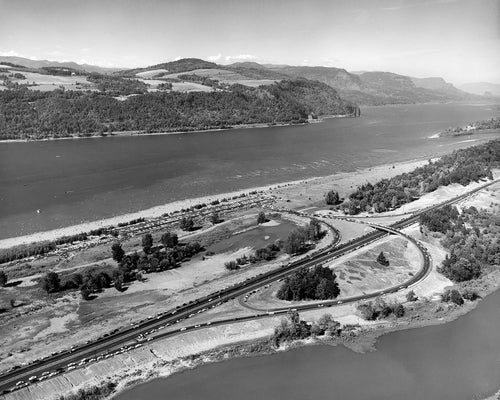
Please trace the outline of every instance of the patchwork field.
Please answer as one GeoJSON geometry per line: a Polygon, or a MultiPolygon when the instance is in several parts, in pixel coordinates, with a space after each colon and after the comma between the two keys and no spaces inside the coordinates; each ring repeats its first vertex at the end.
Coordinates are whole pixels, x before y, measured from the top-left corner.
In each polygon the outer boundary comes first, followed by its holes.
{"type": "Polygon", "coordinates": [[[6,73],[19,73],[25,76],[26,79],[11,78],[13,82],[21,84],[27,84],[34,85],[29,87],[31,89],[45,91],[58,89],[62,86],[67,90],[86,90],[94,88],[94,84],[87,80],[85,76],[70,76],[48,75],[25,71],[23,70],[8,70],[2,69],[1,72],[6,73]]]}

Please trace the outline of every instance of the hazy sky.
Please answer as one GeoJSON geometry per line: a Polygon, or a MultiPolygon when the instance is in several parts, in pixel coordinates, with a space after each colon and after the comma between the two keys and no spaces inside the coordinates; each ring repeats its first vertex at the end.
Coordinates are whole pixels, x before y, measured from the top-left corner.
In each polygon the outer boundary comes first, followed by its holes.
{"type": "Polygon", "coordinates": [[[185,57],[196,57],[223,63],[247,60],[266,63],[336,66],[350,70],[384,70],[418,77],[441,76],[454,83],[485,81],[500,83],[500,0],[255,0],[0,0],[0,55],[15,55],[38,59],[65,60],[109,66],[125,67],[144,66],[185,57]]]}

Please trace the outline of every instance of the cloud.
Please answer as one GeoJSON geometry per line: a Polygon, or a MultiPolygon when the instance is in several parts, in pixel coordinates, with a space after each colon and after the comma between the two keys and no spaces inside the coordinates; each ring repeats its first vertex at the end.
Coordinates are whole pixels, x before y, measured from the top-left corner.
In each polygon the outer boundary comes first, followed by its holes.
{"type": "Polygon", "coordinates": [[[436,4],[449,4],[454,3],[461,0],[438,0],[432,1],[433,0],[429,1],[420,2],[412,3],[405,3],[400,5],[389,7],[383,7],[382,10],[391,11],[395,11],[403,9],[413,8],[423,6],[428,6],[436,4]]]}
{"type": "Polygon", "coordinates": [[[228,62],[233,62],[246,61],[255,60],[256,58],[256,56],[248,54],[241,54],[239,55],[235,55],[233,56],[229,55],[224,57],[225,61],[228,62]]]}
{"type": "Polygon", "coordinates": [[[17,57],[25,57],[25,56],[13,50],[8,50],[10,51],[0,51],[0,56],[17,57]]]}
{"type": "Polygon", "coordinates": [[[212,55],[207,57],[208,61],[214,62],[218,61],[222,59],[222,54],[220,53],[216,55],[212,55]]]}

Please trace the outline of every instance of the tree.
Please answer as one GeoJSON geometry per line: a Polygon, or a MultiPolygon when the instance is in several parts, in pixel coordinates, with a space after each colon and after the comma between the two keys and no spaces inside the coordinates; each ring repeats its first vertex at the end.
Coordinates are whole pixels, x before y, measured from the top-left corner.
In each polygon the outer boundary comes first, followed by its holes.
{"type": "Polygon", "coordinates": [[[6,286],[8,278],[5,272],[4,271],[0,271],[0,287],[2,287],[6,286]]]}
{"type": "Polygon", "coordinates": [[[316,218],[311,218],[308,228],[308,230],[309,240],[314,241],[320,239],[322,234],[321,225],[318,219],[316,218]]]}
{"type": "Polygon", "coordinates": [[[210,216],[210,222],[214,225],[219,223],[220,221],[219,213],[216,211],[214,211],[210,216]]]}
{"type": "Polygon", "coordinates": [[[418,300],[418,298],[415,294],[413,290],[412,290],[406,294],[406,299],[408,302],[413,302],[418,300]]]}
{"type": "Polygon", "coordinates": [[[142,236],[142,245],[143,249],[146,254],[149,254],[153,245],[153,239],[151,234],[148,233],[142,236]]]}
{"type": "Polygon", "coordinates": [[[287,253],[292,255],[293,254],[297,254],[304,251],[306,248],[306,244],[308,237],[308,232],[303,228],[298,228],[290,233],[285,242],[284,248],[287,253]]]}
{"type": "Polygon", "coordinates": [[[458,305],[463,305],[464,303],[464,301],[461,295],[458,291],[459,290],[453,290],[451,291],[450,296],[450,301],[458,305]]]}
{"type": "Polygon", "coordinates": [[[357,306],[357,309],[360,313],[363,319],[371,321],[371,320],[375,320],[377,318],[378,314],[374,307],[373,306],[372,302],[367,302],[369,303],[362,303],[357,306]]]}
{"type": "Polygon", "coordinates": [[[120,263],[125,255],[125,253],[120,243],[119,242],[115,242],[112,246],[111,251],[112,249],[112,258],[118,263],[120,263]]]}
{"type": "Polygon", "coordinates": [[[264,211],[260,211],[258,214],[257,221],[258,224],[263,224],[263,223],[267,222],[267,218],[265,213],[264,211]]]}
{"type": "Polygon", "coordinates": [[[474,301],[479,298],[479,296],[476,291],[475,291],[471,289],[465,289],[462,293],[462,295],[463,299],[471,301],[474,301]]]}
{"type": "Polygon", "coordinates": [[[232,270],[236,270],[240,268],[240,266],[234,261],[229,261],[224,264],[224,265],[226,269],[231,271],[232,270]]]}
{"type": "Polygon", "coordinates": [[[460,305],[464,304],[464,301],[459,291],[455,289],[448,289],[443,293],[441,297],[443,302],[452,302],[458,305],[460,305]]]}
{"type": "Polygon", "coordinates": [[[177,234],[173,233],[167,231],[167,232],[162,235],[161,237],[161,241],[164,247],[167,248],[172,248],[178,245],[178,238],[177,234]]]}
{"type": "Polygon", "coordinates": [[[180,225],[181,229],[185,231],[191,231],[194,227],[194,221],[192,217],[191,216],[186,216],[181,218],[180,225]]]}
{"type": "Polygon", "coordinates": [[[389,264],[389,262],[385,256],[383,252],[384,251],[381,251],[377,258],[377,262],[382,265],[384,266],[388,266],[389,264]]]}
{"type": "Polygon", "coordinates": [[[340,323],[334,320],[331,314],[323,314],[319,319],[315,325],[317,325],[321,333],[328,333],[333,334],[335,335],[339,333],[341,327],[340,323]]]}
{"type": "Polygon", "coordinates": [[[116,290],[120,292],[123,291],[123,276],[120,274],[118,274],[114,279],[114,286],[116,290]]]}
{"type": "Polygon", "coordinates": [[[405,313],[405,309],[403,305],[399,303],[398,303],[394,305],[393,310],[394,315],[398,318],[399,318],[403,317],[405,313]]]}
{"type": "Polygon", "coordinates": [[[60,290],[60,279],[59,275],[55,272],[48,272],[42,279],[41,283],[42,285],[43,290],[44,290],[48,293],[52,293],[56,292],[60,290]]]}
{"type": "Polygon", "coordinates": [[[84,300],[90,300],[90,299],[92,295],[92,290],[86,286],[82,286],[81,290],[80,291],[81,295],[84,300]]]}
{"type": "Polygon", "coordinates": [[[340,202],[340,197],[338,193],[332,190],[329,190],[325,196],[325,201],[327,205],[338,205],[341,201],[340,202]]]}

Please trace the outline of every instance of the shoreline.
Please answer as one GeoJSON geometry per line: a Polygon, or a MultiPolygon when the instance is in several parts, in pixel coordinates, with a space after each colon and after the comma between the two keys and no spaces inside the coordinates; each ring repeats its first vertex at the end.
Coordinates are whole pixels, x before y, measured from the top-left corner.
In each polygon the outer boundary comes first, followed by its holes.
{"type": "Polygon", "coordinates": [[[211,195],[189,198],[166,203],[130,213],[120,214],[105,218],[93,221],[88,221],[78,224],[58,228],[45,231],[40,231],[25,235],[11,237],[0,239],[0,249],[10,248],[19,245],[54,240],[60,237],[78,234],[100,228],[112,226],[140,218],[158,218],[167,213],[170,213],[202,203],[208,203],[212,201],[257,191],[262,195],[268,191],[291,186],[307,184],[322,180],[328,180],[332,181],[332,187],[336,181],[368,172],[391,168],[396,165],[399,169],[405,166],[410,166],[415,167],[415,165],[428,162],[427,158],[418,158],[400,162],[376,165],[348,172],[339,172],[329,175],[282,182],[261,186],[242,189],[230,192],[218,193],[211,195]]]}
{"type": "Polygon", "coordinates": [[[325,120],[329,119],[344,118],[357,118],[349,114],[342,114],[338,115],[325,115],[313,120],[309,120],[305,122],[289,123],[284,122],[270,123],[255,123],[234,125],[222,128],[195,129],[191,130],[180,130],[165,132],[151,132],[151,133],[140,131],[116,131],[109,133],[101,134],[96,132],[91,134],[88,136],[78,136],[78,135],[62,137],[52,137],[36,139],[0,139],[0,143],[23,143],[46,142],[61,140],[71,140],[105,138],[154,136],[175,135],[210,132],[214,132],[244,129],[255,129],[279,127],[294,126],[302,126],[314,123],[321,123],[325,120]]]}

